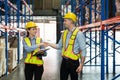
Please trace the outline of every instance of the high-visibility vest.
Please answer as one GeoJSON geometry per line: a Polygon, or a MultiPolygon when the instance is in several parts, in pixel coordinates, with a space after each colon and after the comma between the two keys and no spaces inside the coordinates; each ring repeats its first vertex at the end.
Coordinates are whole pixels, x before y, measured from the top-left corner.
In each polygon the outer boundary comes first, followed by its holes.
{"type": "MultiPolygon", "coordinates": [[[[27,53],[27,55],[24,62],[26,63],[39,65],[43,65],[43,60],[38,58],[39,57],[33,55],[36,54],[38,52],[38,48],[36,49],[32,52],[27,53]]],[[[28,46],[31,46],[31,43],[29,38],[27,37],[25,38],[24,39],[24,40],[28,46]]],[[[40,42],[40,38],[36,38],[36,44],[39,44],[40,42]]]]}
{"type": "Polygon", "coordinates": [[[62,56],[68,58],[72,59],[73,60],[78,60],[79,59],[81,55],[80,56],[80,52],[77,54],[75,54],[73,50],[74,50],[74,45],[77,34],[79,30],[77,27],[76,29],[73,30],[75,31],[73,31],[68,43],[67,48],[66,45],[66,40],[68,32],[68,30],[66,30],[63,32],[62,41],[62,46],[63,44],[62,51],[62,56]]]}

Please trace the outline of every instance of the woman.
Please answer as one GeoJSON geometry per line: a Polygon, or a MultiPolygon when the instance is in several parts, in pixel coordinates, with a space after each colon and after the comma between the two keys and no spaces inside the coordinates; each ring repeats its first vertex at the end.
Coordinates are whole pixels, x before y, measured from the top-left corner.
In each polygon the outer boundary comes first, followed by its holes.
{"type": "Polygon", "coordinates": [[[42,43],[41,39],[35,36],[37,32],[37,26],[34,22],[30,21],[31,22],[27,22],[26,27],[27,32],[27,36],[24,38],[23,43],[24,53],[26,53],[25,62],[24,60],[25,64],[25,80],[33,80],[33,76],[34,76],[34,80],[41,80],[44,69],[43,68],[43,64],[42,55],[38,56],[36,54],[40,53],[41,55],[42,51],[43,50],[39,50],[44,46],[44,43],[42,43]]]}

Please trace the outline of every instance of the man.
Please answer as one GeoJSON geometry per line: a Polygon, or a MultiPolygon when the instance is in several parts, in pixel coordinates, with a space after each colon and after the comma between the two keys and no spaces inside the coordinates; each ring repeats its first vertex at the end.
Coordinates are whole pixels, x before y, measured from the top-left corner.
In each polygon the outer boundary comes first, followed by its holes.
{"type": "Polygon", "coordinates": [[[71,80],[78,80],[78,73],[80,73],[82,71],[85,59],[86,53],[85,46],[86,48],[85,39],[85,38],[83,34],[82,35],[82,31],[81,33],[78,28],[75,27],[75,23],[77,20],[77,18],[75,14],[71,12],[67,13],[63,18],[64,18],[64,24],[66,28],[66,31],[65,29],[58,44],[56,45],[51,43],[47,43],[47,42],[45,43],[49,45],[47,46],[50,46],[56,49],[61,49],[62,51],[62,61],[60,71],[60,80],[66,80],[68,79],[68,75],[70,74],[71,80]],[[79,63],[79,59],[81,59],[80,65],[79,63]]]}

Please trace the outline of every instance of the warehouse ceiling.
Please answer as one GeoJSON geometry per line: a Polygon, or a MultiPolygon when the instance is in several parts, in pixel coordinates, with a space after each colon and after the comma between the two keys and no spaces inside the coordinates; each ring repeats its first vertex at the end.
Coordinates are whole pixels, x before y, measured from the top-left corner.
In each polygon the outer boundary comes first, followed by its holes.
{"type": "Polygon", "coordinates": [[[37,23],[50,23],[52,21],[56,21],[56,16],[34,16],[34,21],[37,23]]]}
{"type": "Polygon", "coordinates": [[[34,7],[33,11],[35,16],[53,16],[57,15],[57,14],[60,9],[60,0],[34,0],[34,7]]]}
{"type": "MultiPolygon", "coordinates": [[[[60,0],[26,0],[28,4],[29,3],[30,3],[32,7],[33,4],[33,15],[36,16],[56,16],[58,13],[60,9],[60,0]]],[[[11,3],[16,4],[16,0],[9,0],[11,3]]],[[[20,5],[20,10],[23,10],[24,13],[24,6],[20,5]]],[[[4,14],[3,12],[2,14],[4,14]]],[[[22,3],[22,2],[21,1],[21,3],[22,3]]],[[[3,6],[4,8],[4,5],[3,6]]]]}

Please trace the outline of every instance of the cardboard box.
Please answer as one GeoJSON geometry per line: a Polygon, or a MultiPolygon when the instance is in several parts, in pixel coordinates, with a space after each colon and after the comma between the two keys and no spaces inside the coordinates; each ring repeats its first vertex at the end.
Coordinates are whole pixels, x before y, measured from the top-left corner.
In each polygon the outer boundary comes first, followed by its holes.
{"type": "Polygon", "coordinates": [[[5,47],[5,38],[0,38],[0,46],[1,46],[5,47]]]}
{"type": "Polygon", "coordinates": [[[0,47],[0,54],[1,52],[0,57],[0,76],[4,75],[6,71],[6,64],[5,51],[5,47],[0,47]]]}
{"type": "Polygon", "coordinates": [[[120,0],[116,0],[116,12],[120,12],[120,0]]]}
{"type": "Polygon", "coordinates": [[[11,37],[13,38],[9,38],[9,40],[8,40],[10,44],[10,48],[17,48],[18,46],[18,38],[16,37],[11,37]]]}
{"type": "Polygon", "coordinates": [[[0,78],[2,75],[2,61],[0,59],[0,78]]]}
{"type": "Polygon", "coordinates": [[[8,52],[8,71],[11,72],[17,65],[17,48],[10,48],[8,52]]]}
{"type": "Polygon", "coordinates": [[[120,16],[120,12],[116,12],[116,16],[120,16]]]}
{"type": "Polygon", "coordinates": [[[6,72],[6,59],[2,60],[2,74],[3,76],[6,72]]]}
{"type": "Polygon", "coordinates": [[[6,72],[6,59],[5,59],[1,61],[0,62],[0,76],[4,75],[6,72]]]}

